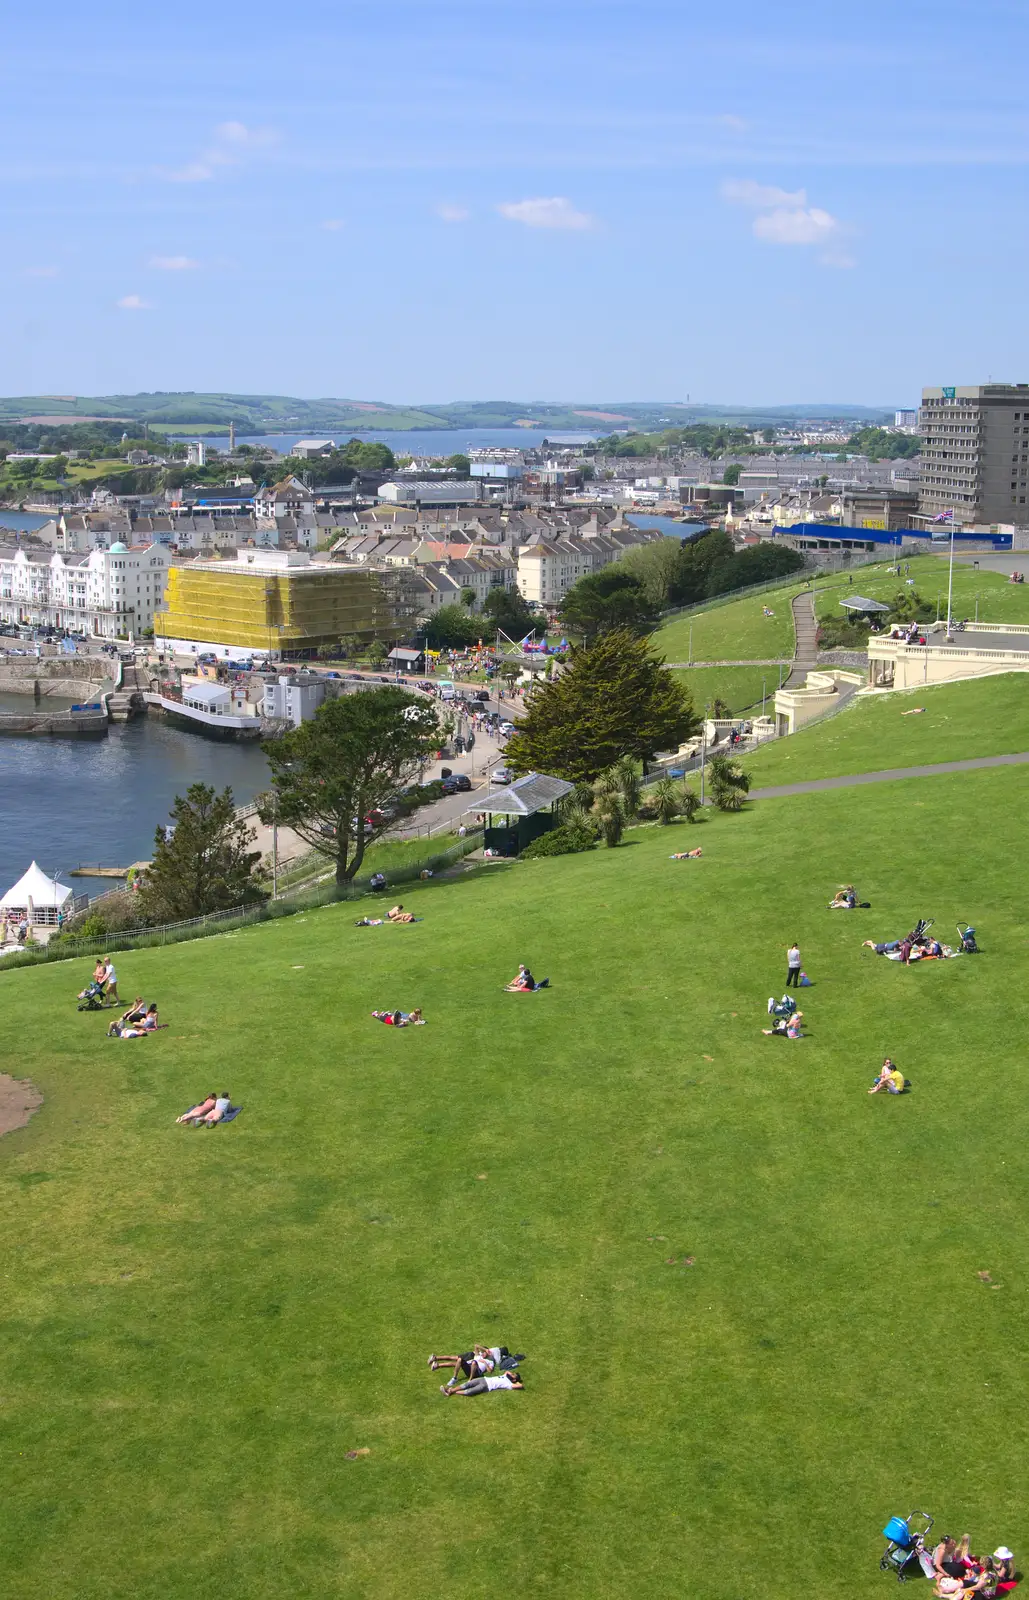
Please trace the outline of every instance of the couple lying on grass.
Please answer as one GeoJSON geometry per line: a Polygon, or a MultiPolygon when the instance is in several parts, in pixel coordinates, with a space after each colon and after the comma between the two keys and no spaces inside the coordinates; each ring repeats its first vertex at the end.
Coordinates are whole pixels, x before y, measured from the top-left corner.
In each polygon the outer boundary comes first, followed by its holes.
{"type": "Polygon", "coordinates": [[[416,1008],[410,1013],[404,1013],[400,1010],[390,1011],[375,1011],[371,1013],[373,1017],[386,1025],[397,1027],[405,1027],[411,1025],[426,1025],[421,1008],[416,1008]]]}
{"type": "Polygon", "coordinates": [[[507,992],[532,992],[549,987],[549,977],[537,982],[526,965],[520,964],[517,976],[505,987],[507,992]]]}
{"type": "Polygon", "coordinates": [[[202,1101],[175,1120],[179,1124],[187,1124],[195,1127],[212,1126],[226,1119],[227,1113],[232,1109],[230,1097],[226,1090],[218,1093],[211,1091],[202,1101]]]}
{"type": "Polygon", "coordinates": [[[137,996],[131,1006],[117,1019],[111,1023],[107,1031],[109,1037],[132,1038],[140,1038],[169,1025],[159,1023],[158,1007],[155,1002],[146,1007],[142,996],[137,996]]]}
{"type": "Polygon", "coordinates": [[[398,924],[412,924],[423,919],[416,918],[413,914],[406,912],[402,904],[398,903],[387,913],[385,918],[373,918],[365,917],[358,920],[354,925],[359,927],[368,926],[382,926],[386,921],[398,924]]]}
{"type": "Polygon", "coordinates": [[[501,1390],[520,1390],[525,1387],[516,1367],[525,1359],[524,1354],[511,1354],[507,1346],[493,1347],[475,1344],[472,1350],[459,1355],[447,1356],[429,1355],[428,1364],[433,1372],[449,1366],[453,1377],[441,1386],[441,1393],[448,1397],[455,1395],[469,1397],[501,1390]],[[458,1379],[459,1371],[464,1377],[464,1383],[458,1379]]]}

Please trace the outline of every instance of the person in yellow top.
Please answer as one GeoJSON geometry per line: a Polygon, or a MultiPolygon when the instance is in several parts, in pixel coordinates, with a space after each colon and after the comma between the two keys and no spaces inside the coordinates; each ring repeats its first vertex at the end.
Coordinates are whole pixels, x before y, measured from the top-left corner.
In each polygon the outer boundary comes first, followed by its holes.
{"type": "Polygon", "coordinates": [[[905,1080],[903,1072],[896,1068],[890,1057],[885,1057],[880,1072],[873,1086],[868,1090],[869,1094],[885,1091],[892,1094],[903,1094],[905,1087],[905,1080]]]}

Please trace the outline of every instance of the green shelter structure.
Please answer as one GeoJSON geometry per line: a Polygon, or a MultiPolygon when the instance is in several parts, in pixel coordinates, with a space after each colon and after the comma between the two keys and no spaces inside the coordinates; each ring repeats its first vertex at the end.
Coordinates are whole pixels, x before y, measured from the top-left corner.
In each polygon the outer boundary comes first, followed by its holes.
{"type": "Polygon", "coordinates": [[[489,795],[488,799],[469,807],[468,812],[485,813],[484,848],[504,857],[516,856],[531,842],[554,827],[558,820],[556,812],[557,803],[573,791],[574,784],[556,777],[534,773],[529,773],[489,795]]]}

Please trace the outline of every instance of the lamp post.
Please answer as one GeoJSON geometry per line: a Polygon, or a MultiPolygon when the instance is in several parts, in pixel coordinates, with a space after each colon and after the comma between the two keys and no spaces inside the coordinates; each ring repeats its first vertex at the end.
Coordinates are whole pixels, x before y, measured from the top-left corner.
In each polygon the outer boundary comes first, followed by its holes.
{"type": "Polygon", "coordinates": [[[951,534],[949,568],[948,597],[947,617],[946,638],[947,642],[953,642],[952,627],[952,596],[954,549],[954,539],[955,531],[952,511],[951,516],[951,534]]]}

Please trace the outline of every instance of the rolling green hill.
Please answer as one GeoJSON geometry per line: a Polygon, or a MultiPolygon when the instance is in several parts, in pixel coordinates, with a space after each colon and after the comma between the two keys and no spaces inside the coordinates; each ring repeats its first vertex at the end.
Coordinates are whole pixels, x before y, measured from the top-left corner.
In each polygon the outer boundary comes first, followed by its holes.
{"type": "Polygon", "coordinates": [[[167,1031],[141,1042],[105,1039],[105,1017],[73,1009],[90,963],[2,973],[2,1069],[37,1081],[47,1099],[28,1128],[0,1139],[5,1539],[0,1544],[0,1587],[11,1600],[331,1600],[534,1595],[787,1600],[802,1585],[821,1600],[876,1600],[891,1584],[877,1569],[885,1518],[919,1504],[985,1549],[1029,1544],[1024,1482],[1023,1327],[1029,1268],[1022,999],[1027,973],[1022,882],[1011,866],[1029,847],[1022,773],[1008,769],[753,804],[743,815],[633,831],[620,849],[496,868],[404,891],[421,924],[358,929],[345,904],[197,943],[120,955],[121,991],[159,998],[167,1031]],[[478,1340],[527,1352],[525,1393],[444,1400],[425,1359],[478,1340]],[[918,915],[976,920],[985,955],[908,969],[875,957],[860,940],[903,933],[918,915]],[[785,947],[798,937],[814,987],[800,992],[808,1036],[797,1042],[762,1037],[767,995],[782,992],[785,947]],[[204,1134],[174,1126],[175,1115],[213,1085],[245,1106],[232,1127],[204,1134]],[[914,1083],[901,1100],[864,1093],[887,1050],[914,1083]],[[371,1020],[372,1007],[422,1005],[429,1026],[396,1032],[371,1020]],[[873,910],[829,915],[824,903],[838,882],[855,881],[873,910]],[[553,985],[531,997],[501,990],[520,959],[553,985]],[[959,1406],[967,1423],[949,1433],[933,1423],[959,1406]],[[668,860],[698,842],[701,861],[668,860]]]}

